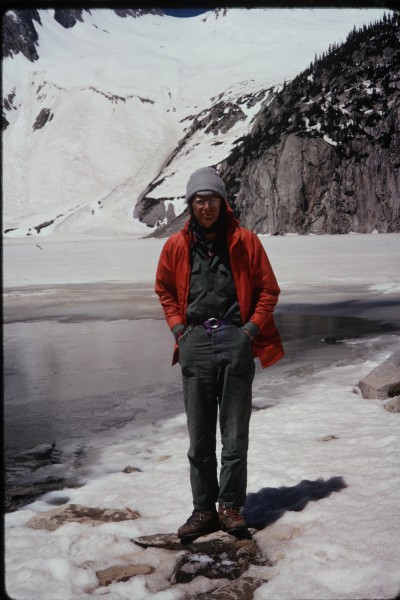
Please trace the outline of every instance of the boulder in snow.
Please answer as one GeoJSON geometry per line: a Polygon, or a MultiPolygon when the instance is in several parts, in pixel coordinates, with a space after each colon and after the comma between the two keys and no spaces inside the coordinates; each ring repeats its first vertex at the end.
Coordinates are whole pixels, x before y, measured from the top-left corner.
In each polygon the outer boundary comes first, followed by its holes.
{"type": "Polygon", "coordinates": [[[374,369],[365,377],[359,381],[359,387],[364,398],[384,399],[393,398],[399,395],[400,391],[400,347],[395,352],[390,355],[388,359],[374,369]]]}

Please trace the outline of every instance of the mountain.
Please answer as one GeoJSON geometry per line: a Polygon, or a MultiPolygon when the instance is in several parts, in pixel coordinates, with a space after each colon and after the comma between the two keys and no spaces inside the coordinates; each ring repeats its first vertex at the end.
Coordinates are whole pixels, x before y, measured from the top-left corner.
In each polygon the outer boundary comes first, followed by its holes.
{"type": "Polygon", "coordinates": [[[220,173],[235,197],[235,206],[243,224],[258,233],[308,233],[389,232],[400,231],[400,20],[398,12],[368,27],[352,31],[343,45],[332,45],[324,55],[284,87],[258,115],[251,132],[239,141],[230,156],[221,164],[220,173]]]}
{"type": "MultiPolygon", "coordinates": [[[[307,68],[315,54],[327,51],[329,44],[342,44],[353,25],[359,27],[383,16],[383,9],[219,9],[188,19],[175,19],[158,10],[124,9],[9,10],[3,17],[3,229],[6,236],[53,235],[60,237],[99,237],[145,235],[176,219],[184,209],[184,194],[187,178],[194,169],[207,165],[220,165],[232,182],[232,169],[226,163],[259,123],[262,111],[284,93],[290,81],[307,68]]],[[[236,185],[236,204],[246,218],[246,210],[236,185]]]]}

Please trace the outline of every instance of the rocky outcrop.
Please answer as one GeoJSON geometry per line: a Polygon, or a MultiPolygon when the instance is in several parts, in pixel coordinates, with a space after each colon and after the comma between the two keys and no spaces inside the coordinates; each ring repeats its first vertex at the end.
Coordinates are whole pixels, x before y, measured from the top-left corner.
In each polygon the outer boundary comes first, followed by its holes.
{"type": "Polygon", "coordinates": [[[2,54],[3,58],[9,57],[19,53],[21,53],[29,60],[33,62],[39,59],[37,51],[38,34],[35,28],[34,21],[41,25],[41,21],[38,11],[35,9],[17,10],[18,9],[5,12],[3,19],[3,39],[2,54]]]}
{"type": "Polygon", "coordinates": [[[88,507],[76,504],[66,504],[66,505],[36,515],[27,522],[26,526],[35,529],[44,529],[49,531],[53,531],[68,522],[78,522],[93,525],[98,525],[105,522],[116,522],[139,519],[140,515],[138,512],[128,508],[122,509],[103,509],[88,507]]]}
{"type": "Polygon", "coordinates": [[[364,398],[384,399],[393,398],[400,395],[400,348],[393,353],[381,364],[374,369],[358,383],[361,393],[364,398]]]}
{"type": "MultiPolygon", "coordinates": [[[[183,546],[175,534],[159,534],[138,538],[132,541],[144,548],[161,548],[172,551],[178,551],[180,555],[175,564],[170,580],[172,584],[189,583],[197,577],[202,576],[209,579],[236,580],[240,579],[243,583],[242,576],[249,569],[250,565],[270,565],[268,559],[263,556],[255,540],[238,540],[226,533],[218,532],[201,538],[190,544],[183,546]]],[[[257,586],[251,586],[248,580],[248,588],[253,590],[266,580],[257,580],[257,586]]],[[[226,590],[224,584],[219,590],[226,590]]]]}
{"type": "Polygon", "coordinates": [[[54,116],[50,108],[43,108],[38,115],[33,125],[33,130],[35,131],[44,127],[45,124],[49,121],[51,121],[54,116]]]}
{"type": "Polygon", "coordinates": [[[259,114],[251,131],[220,166],[220,173],[235,200],[235,206],[243,225],[259,233],[310,233],[387,232],[400,231],[400,86],[399,75],[400,53],[398,42],[399,15],[358,32],[353,31],[344,45],[331,48],[329,52],[283,88],[259,114]]]}
{"type": "Polygon", "coordinates": [[[77,21],[83,22],[82,11],[84,9],[54,9],[54,19],[59,23],[65,28],[70,28],[74,26],[77,21]]]}

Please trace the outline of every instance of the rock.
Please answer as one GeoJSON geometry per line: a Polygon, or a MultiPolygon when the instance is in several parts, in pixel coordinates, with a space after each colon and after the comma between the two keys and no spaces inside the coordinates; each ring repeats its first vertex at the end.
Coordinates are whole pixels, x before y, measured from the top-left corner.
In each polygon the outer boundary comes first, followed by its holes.
{"type": "Polygon", "coordinates": [[[400,396],[396,396],[396,397],[390,399],[385,402],[384,405],[385,409],[389,411],[389,412],[393,412],[400,413],[400,396]]]}
{"type": "Polygon", "coordinates": [[[183,552],[176,564],[171,579],[171,583],[188,583],[200,575],[211,579],[238,579],[248,569],[250,564],[261,565],[269,564],[267,559],[263,556],[260,549],[254,540],[238,540],[224,532],[218,532],[203,537],[188,545],[182,545],[176,535],[171,533],[146,536],[132,540],[136,544],[146,548],[151,547],[183,552]]]}
{"type": "Polygon", "coordinates": [[[374,369],[358,383],[359,387],[364,398],[384,399],[389,398],[393,398],[400,394],[400,348],[390,355],[388,359],[374,369]]]}
{"type": "Polygon", "coordinates": [[[214,534],[206,539],[198,540],[186,547],[188,551],[178,560],[171,578],[171,583],[188,583],[198,576],[202,576],[212,579],[237,579],[248,569],[250,564],[264,564],[268,562],[263,556],[255,540],[237,540],[227,534],[214,534]]]}
{"type": "Polygon", "coordinates": [[[68,522],[76,522],[93,525],[98,525],[105,522],[118,522],[128,520],[135,520],[141,516],[138,512],[128,508],[122,509],[102,509],[84,506],[76,504],[67,504],[67,505],[38,514],[33,517],[27,522],[26,526],[35,529],[45,529],[49,531],[53,531],[68,522]]]}
{"type": "Polygon", "coordinates": [[[318,441],[322,441],[325,442],[335,440],[339,438],[337,436],[332,434],[333,435],[328,435],[318,438],[318,441]]]}
{"type": "Polygon", "coordinates": [[[171,455],[163,455],[159,457],[158,457],[153,460],[154,463],[158,463],[163,462],[170,459],[171,457],[171,455]]]}
{"type": "Polygon", "coordinates": [[[96,574],[99,580],[101,586],[107,586],[114,582],[127,581],[132,577],[138,575],[147,575],[153,573],[155,569],[153,567],[145,565],[135,565],[119,565],[96,571],[96,574]]]}
{"type": "Polygon", "coordinates": [[[84,9],[54,9],[54,19],[59,23],[65,28],[70,28],[74,26],[78,20],[79,21],[83,22],[82,11],[84,9]]]}
{"type": "Polygon", "coordinates": [[[35,122],[33,125],[33,130],[35,131],[44,127],[45,124],[49,121],[51,121],[54,115],[53,114],[49,108],[43,108],[40,112],[36,118],[35,122]]]}
{"type": "Polygon", "coordinates": [[[144,536],[131,540],[136,544],[144,548],[149,548],[149,547],[165,549],[175,551],[181,551],[188,547],[183,546],[180,541],[176,534],[170,533],[165,534],[161,533],[147,536],[144,536]]]}
{"type": "Polygon", "coordinates": [[[254,591],[267,581],[252,577],[244,577],[231,582],[217,589],[210,593],[201,594],[191,598],[191,600],[252,600],[254,597],[254,591]]]}
{"type": "Polygon", "coordinates": [[[128,466],[122,471],[125,473],[129,474],[135,472],[141,472],[141,469],[132,466],[128,466]]]}

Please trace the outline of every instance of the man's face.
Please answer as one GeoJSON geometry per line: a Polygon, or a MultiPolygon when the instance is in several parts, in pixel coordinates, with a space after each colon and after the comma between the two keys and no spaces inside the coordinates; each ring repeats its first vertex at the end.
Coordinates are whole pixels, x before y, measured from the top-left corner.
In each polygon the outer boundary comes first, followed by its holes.
{"type": "Polygon", "coordinates": [[[221,198],[216,194],[211,194],[205,196],[195,195],[192,202],[193,213],[200,227],[207,228],[211,227],[218,219],[221,208],[221,198]]]}

